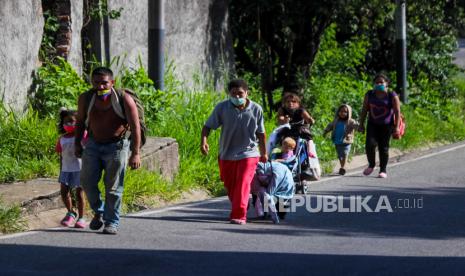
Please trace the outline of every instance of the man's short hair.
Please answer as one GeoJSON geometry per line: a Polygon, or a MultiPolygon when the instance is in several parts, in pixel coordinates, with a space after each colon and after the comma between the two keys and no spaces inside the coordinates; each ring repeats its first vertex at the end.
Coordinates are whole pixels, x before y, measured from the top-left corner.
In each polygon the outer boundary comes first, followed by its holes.
{"type": "Polygon", "coordinates": [[[234,88],[242,88],[246,91],[248,91],[248,86],[245,80],[241,79],[233,79],[235,80],[231,80],[228,84],[228,92],[229,92],[234,88]]]}
{"type": "Polygon", "coordinates": [[[100,76],[108,76],[112,78],[113,80],[113,74],[112,70],[106,67],[96,67],[92,72],[92,77],[99,75],[100,76]]]}

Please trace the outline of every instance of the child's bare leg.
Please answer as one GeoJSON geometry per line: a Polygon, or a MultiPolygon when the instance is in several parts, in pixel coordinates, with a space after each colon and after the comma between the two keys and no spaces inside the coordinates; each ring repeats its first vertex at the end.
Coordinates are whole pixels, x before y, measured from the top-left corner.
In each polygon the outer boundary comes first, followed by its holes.
{"type": "Polygon", "coordinates": [[[60,192],[61,194],[62,200],[68,212],[72,212],[72,200],[70,192],[70,188],[66,185],[62,183],[61,184],[60,192]]]}
{"type": "Polygon", "coordinates": [[[84,215],[84,194],[83,189],[79,187],[79,188],[76,189],[77,204],[78,212],[78,218],[82,218],[84,215]]]}

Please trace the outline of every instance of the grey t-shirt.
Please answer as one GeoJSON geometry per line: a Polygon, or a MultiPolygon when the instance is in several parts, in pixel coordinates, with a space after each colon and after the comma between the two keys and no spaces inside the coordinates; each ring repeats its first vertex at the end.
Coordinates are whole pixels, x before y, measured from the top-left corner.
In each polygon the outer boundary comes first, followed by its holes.
{"type": "Polygon", "coordinates": [[[265,133],[263,113],[261,106],[250,100],[246,108],[240,110],[233,105],[229,100],[225,100],[216,105],[212,113],[204,125],[211,129],[221,128],[219,151],[219,158],[222,160],[238,160],[253,157],[259,157],[257,133],[265,133]]]}

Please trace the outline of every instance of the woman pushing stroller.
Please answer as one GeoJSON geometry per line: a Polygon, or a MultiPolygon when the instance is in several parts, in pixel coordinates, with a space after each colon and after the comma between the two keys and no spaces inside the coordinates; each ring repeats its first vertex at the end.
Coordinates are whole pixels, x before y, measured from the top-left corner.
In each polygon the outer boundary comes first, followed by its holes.
{"type": "Polygon", "coordinates": [[[278,158],[283,158],[274,154],[273,147],[278,145],[284,148],[287,141],[291,139],[295,140],[296,144],[293,148],[295,153],[297,166],[291,166],[290,162],[285,162],[291,170],[294,176],[294,180],[300,190],[305,193],[307,188],[303,180],[318,180],[321,175],[321,170],[317,156],[315,146],[312,140],[312,135],[310,131],[310,126],[316,122],[309,113],[301,104],[301,99],[296,91],[288,91],[283,94],[282,105],[278,110],[277,119],[279,125],[269,138],[274,140],[270,143],[269,150],[272,154],[271,158],[274,160],[278,158]]]}
{"type": "Polygon", "coordinates": [[[311,140],[312,136],[309,127],[315,123],[315,121],[306,109],[302,107],[301,102],[299,95],[295,92],[285,92],[283,96],[282,102],[282,106],[278,110],[277,119],[279,125],[290,124],[291,128],[288,130],[283,132],[282,135],[285,137],[291,137],[295,138],[298,137],[302,138],[306,140],[311,140]]]}

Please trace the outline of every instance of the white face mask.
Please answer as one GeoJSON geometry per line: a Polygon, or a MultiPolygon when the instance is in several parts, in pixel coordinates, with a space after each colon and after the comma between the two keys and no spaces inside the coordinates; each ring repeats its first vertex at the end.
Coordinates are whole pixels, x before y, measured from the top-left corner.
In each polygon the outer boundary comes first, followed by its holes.
{"type": "Polygon", "coordinates": [[[230,97],[230,101],[231,101],[233,105],[237,106],[241,106],[245,104],[246,102],[246,98],[240,98],[234,97],[230,97]]]}

